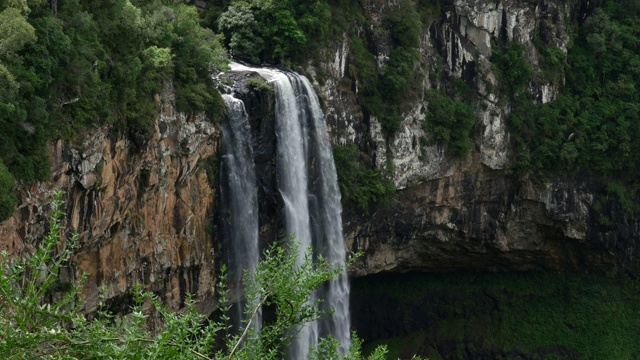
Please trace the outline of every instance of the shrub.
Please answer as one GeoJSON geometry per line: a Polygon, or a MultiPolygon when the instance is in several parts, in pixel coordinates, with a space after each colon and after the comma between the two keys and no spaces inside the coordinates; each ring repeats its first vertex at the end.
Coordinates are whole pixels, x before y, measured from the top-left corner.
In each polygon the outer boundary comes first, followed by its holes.
{"type": "Polygon", "coordinates": [[[507,42],[505,45],[493,52],[491,59],[492,63],[498,68],[500,77],[500,84],[502,92],[505,95],[512,101],[523,100],[527,95],[526,88],[533,74],[533,67],[528,63],[524,53],[525,49],[522,44],[515,42],[507,42]]]}
{"type": "Polygon", "coordinates": [[[15,180],[2,161],[0,159],[0,221],[4,221],[11,216],[15,208],[16,203],[15,190],[15,180]]]}
{"type": "Polygon", "coordinates": [[[333,152],[343,203],[348,205],[357,207],[361,210],[367,213],[372,205],[390,201],[396,189],[392,181],[385,176],[379,169],[367,169],[359,160],[359,151],[355,145],[347,146],[334,145],[333,152]]]}
{"type": "MultiPolygon", "coordinates": [[[[71,266],[70,258],[75,245],[75,235],[60,243],[65,229],[60,225],[64,215],[62,208],[62,192],[57,192],[53,204],[53,213],[49,225],[50,231],[36,247],[35,251],[23,257],[12,257],[3,251],[0,264],[0,351],[6,359],[41,358],[89,359],[98,358],[145,359],[280,359],[285,346],[294,334],[290,329],[321,316],[316,306],[319,300],[311,300],[316,289],[343,270],[321,258],[314,261],[309,248],[305,253],[303,264],[297,267],[298,248],[295,244],[273,245],[265,251],[263,260],[257,266],[254,278],[245,277],[246,313],[249,317],[242,325],[241,333],[234,334],[224,315],[221,322],[211,321],[196,311],[194,302],[189,296],[181,313],[173,313],[153,294],[138,288],[133,293],[134,302],[128,315],[116,317],[101,307],[91,320],[82,314],[83,304],[79,296],[79,287],[73,283],[62,283],[58,275],[63,268],[71,266]],[[256,314],[263,305],[273,308],[275,317],[258,329],[253,323],[256,314]],[[151,307],[159,313],[162,323],[154,333],[150,332],[145,324],[151,307]],[[220,337],[225,346],[217,350],[216,342],[220,337]]],[[[364,359],[359,350],[360,341],[355,341],[350,354],[339,354],[334,340],[327,339],[320,342],[313,354],[335,359],[364,359]]],[[[218,287],[223,313],[229,310],[226,287],[226,273],[223,267],[218,287]]],[[[382,348],[366,359],[383,360],[386,351],[382,348]]]]}
{"type": "Polygon", "coordinates": [[[253,89],[257,91],[265,91],[269,93],[274,93],[275,89],[273,85],[268,82],[262,77],[258,75],[250,76],[247,80],[248,85],[253,89]]]}
{"type": "Polygon", "coordinates": [[[433,139],[438,142],[447,146],[447,150],[451,155],[461,157],[467,155],[473,144],[470,139],[472,130],[476,122],[473,108],[469,105],[448,95],[442,91],[436,90],[432,90],[427,93],[428,107],[427,130],[433,134],[433,139]]]}

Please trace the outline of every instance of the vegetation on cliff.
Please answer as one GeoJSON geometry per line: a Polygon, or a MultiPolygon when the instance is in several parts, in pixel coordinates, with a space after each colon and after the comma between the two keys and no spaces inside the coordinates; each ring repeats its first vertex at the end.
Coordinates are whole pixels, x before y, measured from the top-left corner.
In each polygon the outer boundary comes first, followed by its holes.
{"type": "Polygon", "coordinates": [[[100,124],[110,124],[113,132],[128,135],[138,147],[142,147],[160,108],[156,97],[171,80],[174,87],[178,109],[184,111],[208,111],[214,118],[224,110],[220,96],[209,79],[211,70],[225,67],[224,50],[213,32],[201,26],[198,14],[194,7],[172,1],[80,1],[48,2],[31,0],[4,2],[0,6],[0,102],[0,156],[16,179],[27,181],[47,178],[49,168],[46,142],[52,137],[60,136],[72,139],[83,129],[100,124]]]}
{"type": "Polygon", "coordinates": [[[445,91],[439,90],[432,90],[427,93],[427,100],[429,101],[428,112],[428,122],[426,128],[433,136],[433,140],[447,146],[448,152],[454,156],[465,156],[473,147],[473,143],[471,139],[472,131],[476,122],[475,112],[472,106],[468,104],[469,99],[464,99],[464,97],[457,95],[448,95],[445,91]]]}
{"type": "Polygon", "coordinates": [[[0,219],[5,219],[9,217],[13,212],[15,207],[16,199],[14,193],[15,185],[15,181],[12,175],[8,170],[1,159],[0,162],[0,219]]]}
{"type": "Polygon", "coordinates": [[[383,130],[388,134],[392,134],[398,130],[402,121],[402,110],[413,100],[417,98],[415,87],[419,84],[415,75],[416,66],[420,58],[419,46],[423,28],[419,14],[414,3],[408,0],[399,1],[398,7],[393,9],[387,19],[390,35],[394,45],[390,52],[388,61],[378,70],[376,76],[369,78],[363,76],[359,77],[363,82],[363,89],[361,101],[365,110],[378,117],[382,125],[383,130]]]}
{"type": "Polygon", "coordinates": [[[396,189],[389,176],[378,169],[367,169],[359,159],[361,155],[358,149],[355,145],[347,146],[341,146],[337,145],[333,147],[334,160],[343,203],[349,206],[353,206],[368,214],[370,207],[376,204],[389,202],[391,199],[396,189]]]}
{"type": "MultiPolygon", "coordinates": [[[[524,89],[526,83],[513,84],[506,82],[508,91],[519,96],[512,101],[513,110],[508,120],[513,134],[517,170],[548,175],[555,174],[588,176],[599,180],[603,184],[593,208],[599,215],[599,223],[611,226],[608,208],[615,202],[627,213],[636,214],[640,212],[637,178],[640,174],[640,143],[636,140],[640,134],[640,73],[637,68],[640,63],[640,4],[636,1],[607,2],[605,6],[596,10],[579,28],[565,60],[554,48],[538,44],[541,55],[541,68],[546,79],[554,79],[564,70],[566,83],[555,101],[544,104],[534,104],[531,97],[524,89]]],[[[509,78],[518,72],[527,83],[533,75],[528,64],[522,62],[523,57],[522,48],[508,43],[506,53],[498,54],[498,59],[509,55],[516,63],[495,62],[504,78],[509,78]]]]}
{"type": "MultiPolygon", "coordinates": [[[[640,134],[640,73],[639,69],[640,61],[640,4],[636,1],[611,2],[594,12],[580,27],[566,59],[566,85],[556,100],[548,104],[535,105],[525,88],[533,75],[531,65],[525,62],[522,45],[509,43],[492,58],[502,75],[501,81],[503,89],[513,102],[513,110],[509,120],[515,140],[518,169],[536,172],[570,172],[574,174],[593,174],[616,178],[633,179],[638,178],[640,166],[640,143],[636,140],[640,134]]],[[[558,67],[562,68],[565,62],[556,51],[543,46],[542,50],[546,73],[553,75],[558,67]]]]}

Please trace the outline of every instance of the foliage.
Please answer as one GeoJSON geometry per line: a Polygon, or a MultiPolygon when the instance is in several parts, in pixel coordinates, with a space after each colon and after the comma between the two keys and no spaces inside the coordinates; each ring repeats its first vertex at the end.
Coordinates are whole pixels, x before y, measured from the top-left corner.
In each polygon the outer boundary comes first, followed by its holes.
{"type": "Polygon", "coordinates": [[[0,352],[9,359],[44,356],[56,354],[50,346],[62,336],[62,326],[68,326],[81,320],[76,311],[77,307],[75,300],[77,289],[72,288],[54,302],[46,304],[45,299],[54,295],[55,290],[61,285],[58,279],[59,272],[67,263],[73,247],[75,236],[68,239],[60,252],[57,248],[61,240],[62,200],[62,193],[58,192],[52,206],[53,213],[49,225],[49,234],[37,245],[35,250],[22,258],[19,256],[11,259],[7,252],[3,250],[0,268],[0,352]]]}
{"type": "Polygon", "coordinates": [[[248,85],[253,89],[257,91],[265,91],[269,93],[274,93],[275,91],[275,87],[264,79],[264,78],[258,75],[248,77],[247,81],[248,85]]]}
{"type": "Polygon", "coordinates": [[[417,0],[416,3],[418,10],[421,15],[421,20],[423,24],[429,24],[438,18],[441,12],[443,3],[438,0],[417,0]]]}
{"type": "Polygon", "coordinates": [[[524,45],[512,41],[505,44],[502,48],[498,48],[491,56],[491,61],[499,69],[501,89],[503,93],[513,102],[522,101],[526,100],[528,95],[526,91],[526,87],[533,76],[533,67],[528,62],[524,54],[525,50],[524,45]]]}
{"type": "MultiPolygon", "coordinates": [[[[636,215],[640,213],[640,204],[634,201],[634,197],[630,193],[630,189],[637,189],[637,185],[635,183],[631,185],[624,185],[619,181],[609,181],[605,186],[605,193],[613,197],[626,213],[636,215]]],[[[599,212],[598,209],[594,209],[599,212]]],[[[603,216],[602,212],[600,215],[603,216]]]]}
{"type": "Polygon", "coordinates": [[[559,86],[562,85],[564,70],[566,63],[566,55],[560,48],[546,44],[540,40],[534,42],[539,52],[539,64],[542,75],[542,80],[549,83],[559,86]]]}
{"type": "Polygon", "coordinates": [[[217,20],[218,28],[226,37],[226,43],[233,54],[255,63],[266,61],[280,63],[298,60],[315,45],[324,38],[331,16],[328,4],[323,0],[311,1],[287,0],[234,0],[219,16],[217,20]]]}
{"type": "Polygon", "coordinates": [[[237,2],[230,5],[226,11],[219,16],[218,21],[220,31],[227,34],[228,46],[232,54],[243,57],[255,63],[260,62],[260,57],[264,49],[264,39],[258,35],[259,24],[256,20],[249,3],[243,2],[237,2]]]}
{"type": "MultiPolygon", "coordinates": [[[[362,345],[362,340],[358,338],[357,334],[354,332],[352,335],[353,341],[348,354],[344,355],[338,351],[339,343],[336,339],[331,336],[322,339],[316,347],[311,352],[309,358],[311,360],[323,360],[327,359],[346,360],[356,360],[360,359],[375,360],[386,360],[388,353],[385,345],[378,346],[367,356],[363,356],[362,345]]],[[[411,360],[420,360],[419,358],[415,357],[411,360]]]]}
{"type": "Polygon", "coordinates": [[[454,156],[465,156],[469,151],[473,143],[470,139],[472,129],[475,123],[475,114],[473,108],[469,105],[459,100],[447,95],[444,91],[432,90],[427,93],[428,107],[428,131],[433,134],[433,138],[438,142],[447,145],[448,152],[454,156]]]}
{"type": "Polygon", "coordinates": [[[366,42],[358,37],[354,37],[351,42],[349,72],[349,76],[362,82],[366,86],[371,86],[370,81],[378,76],[377,64],[374,55],[367,49],[366,42]]]}
{"type": "Polygon", "coordinates": [[[331,17],[328,32],[328,36],[333,40],[342,38],[345,33],[355,37],[354,27],[359,27],[363,25],[367,22],[363,6],[364,2],[361,0],[327,0],[327,2],[330,6],[331,17]]]}
{"type": "Polygon", "coordinates": [[[0,159],[0,221],[4,221],[11,216],[14,210],[16,202],[16,198],[14,193],[15,189],[15,180],[2,161],[0,159]]]}
{"type": "MultiPolygon", "coordinates": [[[[640,29],[637,25],[640,18],[640,6],[634,2],[609,2],[602,8],[597,10],[582,24],[566,58],[566,86],[554,102],[535,106],[522,92],[524,80],[530,74],[521,56],[517,56],[517,46],[509,45],[506,53],[499,54],[495,59],[503,74],[506,90],[520,97],[520,101],[515,102],[509,121],[517,148],[517,168],[528,171],[595,174],[616,179],[637,179],[640,160],[640,144],[635,140],[640,133],[640,124],[637,120],[640,115],[639,89],[640,73],[637,69],[640,62],[640,29]]],[[[551,82],[557,76],[558,68],[564,66],[564,57],[558,49],[539,46],[541,54],[541,67],[551,82]]]]}
{"type": "Polygon", "coordinates": [[[26,20],[19,9],[10,7],[0,12],[0,55],[7,57],[15,56],[16,52],[21,50],[25,45],[36,40],[35,29],[26,20]]]}
{"type": "MultiPolygon", "coordinates": [[[[389,14],[387,20],[389,24],[391,37],[394,46],[389,55],[389,59],[380,70],[377,78],[373,78],[373,81],[365,81],[361,102],[366,110],[380,119],[383,130],[389,135],[399,130],[402,119],[401,115],[402,105],[407,104],[409,100],[415,98],[415,68],[420,57],[418,48],[423,25],[420,16],[414,3],[408,0],[404,0],[399,2],[397,7],[389,14]]],[[[366,62],[373,58],[373,54],[360,50],[354,55],[361,58],[356,58],[355,62],[366,62]]],[[[363,73],[361,79],[368,74],[363,73]]]]}
{"type": "MultiPolygon", "coordinates": [[[[302,266],[296,266],[298,250],[297,245],[291,244],[284,247],[274,244],[265,251],[263,260],[257,266],[254,278],[245,277],[247,319],[240,334],[234,334],[225,315],[221,321],[210,321],[196,311],[194,301],[189,297],[182,312],[172,312],[153,294],[138,288],[133,293],[134,302],[128,315],[117,317],[108,312],[101,306],[92,320],[83,315],[84,305],[79,295],[79,287],[73,282],[62,283],[60,275],[63,270],[72,274],[72,251],[75,245],[76,234],[63,240],[65,230],[62,226],[62,192],[57,192],[53,203],[49,234],[42,239],[33,252],[26,252],[19,256],[11,256],[4,251],[0,263],[0,351],[6,359],[44,358],[77,359],[280,359],[284,348],[293,335],[291,329],[323,315],[317,309],[318,300],[310,300],[316,289],[343,270],[321,258],[313,260],[310,249],[306,250],[302,266]],[[265,322],[258,333],[253,323],[256,314],[263,305],[275,311],[275,319],[265,322]],[[146,322],[151,312],[157,312],[162,324],[152,333],[147,327],[146,322]],[[226,344],[220,348],[219,338],[226,344]]],[[[334,359],[364,359],[359,350],[360,343],[356,340],[350,354],[337,354],[334,340],[327,340],[320,343],[314,353],[321,354],[326,348],[334,359]]],[[[218,288],[223,312],[230,310],[225,288],[226,273],[223,267],[218,288]]],[[[365,358],[373,360],[385,358],[382,347],[374,356],[365,358]]]]}
{"type": "Polygon", "coordinates": [[[349,205],[357,207],[367,214],[371,205],[390,201],[396,189],[392,181],[378,169],[368,169],[359,161],[360,153],[358,149],[355,145],[347,146],[334,145],[333,152],[343,203],[349,205]]]}
{"type": "Polygon", "coordinates": [[[159,1],[99,0],[90,2],[75,0],[60,2],[53,13],[49,2],[16,0],[0,4],[0,129],[0,151],[2,160],[17,179],[27,181],[47,178],[49,166],[46,143],[53,135],[73,139],[84,129],[100,124],[110,124],[115,133],[128,135],[137,146],[142,146],[148,137],[152,124],[160,109],[155,98],[171,80],[175,88],[177,108],[182,111],[206,111],[213,117],[218,116],[224,107],[220,96],[209,79],[209,72],[225,68],[226,61],[222,47],[213,32],[201,26],[196,8],[170,0],[159,1]]]}
{"type": "MultiPolygon", "coordinates": [[[[36,29],[28,21],[26,14],[31,11],[27,4],[21,2],[15,7],[8,6],[0,11],[0,129],[0,157],[13,175],[30,180],[47,175],[48,162],[46,154],[41,153],[44,147],[42,141],[45,137],[42,133],[45,129],[37,122],[46,120],[46,115],[42,110],[43,102],[40,98],[24,100],[24,94],[32,93],[32,87],[30,83],[39,81],[35,74],[24,67],[21,52],[37,40],[36,29]]],[[[9,195],[4,187],[0,192],[0,197],[5,198],[9,195]]]]}

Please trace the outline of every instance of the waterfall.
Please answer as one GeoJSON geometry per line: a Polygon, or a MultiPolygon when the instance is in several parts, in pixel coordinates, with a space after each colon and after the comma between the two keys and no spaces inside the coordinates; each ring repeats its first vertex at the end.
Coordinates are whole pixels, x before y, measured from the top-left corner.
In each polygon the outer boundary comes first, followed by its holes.
{"type": "MultiPolygon", "coordinates": [[[[255,269],[259,259],[258,232],[258,207],[255,171],[251,143],[251,130],[243,102],[229,95],[223,95],[227,111],[227,117],[221,122],[222,132],[222,158],[220,175],[221,183],[221,201],[227,211],[221,215],[226,248],[228,252],[229,284],[240,286],[244,270],[248,271],[249,276],[255,275],[255,269]]],[[[238,309],[237,320],[248,320],[243,318],[244,303],[240,302],[238,309]]],[[[260,312],[254,322],[255,329],[259,329],[261,324],[260,312]]]]}
{"type": "MultiPolygon", "coordinates": [[[[278,187],[285,204],[284,212],[287,232],[295,234],[300,245],[299,264],[303,259],[303,251],[312,245],[315,254],[321,254],[332,264],[344,265],[346,254],[342,232],[340,195],[332,152],[328,137],[325,121],[318,99],[309,81],[303,76],[293,73],[273,69],[249,67],[232,62],[231,69],[257,72],[275,86],[276,94],[276,119],[278,187]]],[[[299,329],[298,335],[288,350],[288,357],[292,359],[307,359],[309,348],[316,345],[320,337],[331,334],[341,343],[341,351],[345,354],[350,344],[349,285],[345,271],[318,290],[315,296],[323,301],[322,310],[334,310],[332,314],[324,316],[319,320],[306,324],[299,329]]]]}

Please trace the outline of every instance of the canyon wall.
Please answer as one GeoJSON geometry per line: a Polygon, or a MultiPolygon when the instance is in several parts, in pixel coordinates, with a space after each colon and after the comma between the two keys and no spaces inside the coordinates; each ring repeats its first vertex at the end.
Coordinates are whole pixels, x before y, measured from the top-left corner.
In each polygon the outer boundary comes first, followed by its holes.
{"type": "MultiPolygon", "coordinates": [[[[326,51],[323,63],[308,66],[307,72],[317,79],[317,85],[326,101],[326,112],[335,144],[344,145],[355,144],[370,156],[375,166],[391,171],[394,183],[400,191],[391,204],[378,206],[370,216],[352,208],[344,216],[347,247],[351,250],[365,252],[350,270],[356,276],[383,272],[473,270],[524,270],[531,269],[623,271],[636,274],[638,266],[639,220],[625,212],[615,199],[608,197],[597,200],[598,186],[589,178],[546,177],[520,174],[512,169],[514,156],[506,120],[511,110],[509,99],[499,92],[499,75],[490,57],[500,41],[513,41],[523,44],[526,61],[533,66],[534,75],[527,88],[538,103],[553,102],[563,84],[563,80],[549,81],[539,63],[541,55],[536,42],[555,47],[566,53],[570,39],[569,32],[595,8],[596,2],[571,3],[560,1],[480,1],[443,2],[439,13],[425,29],[420,46],[421,57],[414,71],[422,80],[421,94],[404,114],[401,129],[391,136],[384,133],[377,118],[363,112],[356,102],[358,88],[349,77],[351,39],[346,35],[326,51]],[[432,137],[426,129],[428,103],[425,93],[434,86],[443,86],[438,79],[442,74],[460,79],[475,90],[478,100],[475,105],[476,123],[473,133],[474,146],[469,155],[459,158],[448,155],[446,147],[423,139],[432,137]]],[[[376,51],[379,63],[383,64],[390,57],[391,41],[383,19],[399,3],[387,1],[371,1],[364,7],[372,28],[356,30],[376,51]]]]}

